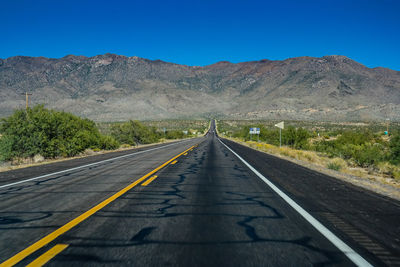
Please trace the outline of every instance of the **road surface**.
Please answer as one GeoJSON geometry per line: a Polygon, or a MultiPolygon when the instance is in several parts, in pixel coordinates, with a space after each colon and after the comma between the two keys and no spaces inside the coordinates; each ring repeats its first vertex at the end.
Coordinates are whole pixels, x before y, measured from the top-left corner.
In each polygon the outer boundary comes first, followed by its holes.
{"type": "Polygon", "coordinates": [[[223,139],[219,139],[212,124],[207,136],[166,145],[159,145],[132,151],[120,152],[0,173],[0,258],[1,266],[41,266],[168,266],[356,266],[400,266],[400,203],[308,169],[223,139]]]}

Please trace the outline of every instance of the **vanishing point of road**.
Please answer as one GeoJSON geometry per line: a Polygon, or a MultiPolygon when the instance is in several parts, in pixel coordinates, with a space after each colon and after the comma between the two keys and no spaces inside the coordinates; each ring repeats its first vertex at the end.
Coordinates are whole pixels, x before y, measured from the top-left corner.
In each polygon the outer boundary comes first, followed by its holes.
{"type": "Polygon", "coordinates": [[[0,173],[0,266],[149,266],[364,266],[400,266],[400,206],[399,202],[289,162],[218,137],[212,122],[209,132],[203,137],[127,151],[104,154],[0,173]]]}

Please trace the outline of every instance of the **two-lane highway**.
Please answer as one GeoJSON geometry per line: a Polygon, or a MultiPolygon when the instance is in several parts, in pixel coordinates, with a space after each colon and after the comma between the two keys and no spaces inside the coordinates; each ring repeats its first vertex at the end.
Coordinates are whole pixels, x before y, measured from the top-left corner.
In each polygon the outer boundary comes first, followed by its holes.
{"type": "Polygon", "coordinates": [[[133,266],[298,266],[323,265],[347,266],[362,265],[400,265],[398,243],[399,230],[396,218],[400,218],[400,206],[398,202],[367,192],[355,187],[290,163],[218,138],[215,134],[214,123],[205,137],[118,158],[101,163],[6,187],[0,188],[0,256],[5,266],[14,264],[35,266],[45,264],[57,266],[100,265],[133,266]],[[341,213],[339,205],[361,197],[364,202],[375,205],[380,208],[369,214],[371,225],[365,225],[364,213],[366,206],[359,203],[352,203],[342,208],[345,214],[341,213]]]}
{"type": "MultiPolygon", "coordinates": [[[[201,142],[203,138],[199,138],[176,143],[142,149],[138,151],[122,152],[34,167],[7,172],[0,175],[0,261],[2,262],[22,251],[42,238],[52,233],[69,222],[134,182],[154,169],[161,163],[165,162],[185,150],[201,142]],[[45,169],[51,170],[50,175],[45,169]]],[[[14,262],[18,262],[22,258],[21,254],[14,262]]]]}

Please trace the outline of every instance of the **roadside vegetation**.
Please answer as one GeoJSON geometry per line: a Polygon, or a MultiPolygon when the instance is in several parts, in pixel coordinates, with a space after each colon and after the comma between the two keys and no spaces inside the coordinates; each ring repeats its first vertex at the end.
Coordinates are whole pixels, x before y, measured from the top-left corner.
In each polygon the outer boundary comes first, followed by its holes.
{"type": "Polygon", "coordinates": [[[286,123],[285,128],[282,132],[282,148],[279,148],[279,129],[273,126],[277,122],[247,121],[218,121],[218,131],[222,136],[232,138],[240,142],[244,142],[253,147],[274,154],[278,154],[324,166],[330,169],[364,177],[364,174],[369,174],[387,177],[400,181],[400,125],[396,123],[392,124],[388,135],[383,134],[386,129],[386,124],[348,123],[343,124],[337,123],[326,123],[292,122],[286,123]],[[260,135],[249,135],[249,127],[260,127],[260,135]]]}
{"type": "Polygon", "coordinates": [[[131,121],[120,123],[102,123],[98,125],[103,133],[108,133],[122,144],[127,144],[133,146],[143,144],[147,144],[159,142],[166,140],[182,139],[187,138],[196,137],[203,134],[207,126],[208,121],[180,121],[176,120],[172,121],[146,121],[142,122],[136,121],[131,121]]]}
{"type": "MultiPolygon", "coordinates": [[[[169,125],[168,129],[157,127],[148,122],[143,123],[138,121],[133,121],[114,123],[96,123],[88,119],[81,118],[70,113],[46,109],[43,105],[38,105],[27,110],[16,110],[11,116],[1,119],[0,124],[0,162],[10,162],[14,164],[38,162],[47,159],[63,158],[84,155],[89,155],[99,151],[120,149],[119,148],[128,148],[144,144],[163,142],[167,139],[179,139],[197,136],[197,134],[202,134],[206,129],[208,122],[204,121],[200,124],[193,124],[197,126],[196,130],[182,130],[182,126],[176,127],[169,125]]],[[[178,120],[174,124],[179,125],[178,120]]],[[[184,125],[190,122],[185,122],[184,125]]]]}
{"type": "Polygon", "coordinates": [[[0,133],[2,136],[0,140],[0,160],[11,160],[17,158],[25,158],[40,155],[46,158],[67,157],[74,156],[89,148],[94,149],[115,149],[120,145],[114,138],[100,134],[94,122],[87,119],[82,119],[69,113],[45,109],[41,104],[31,109],[26,110],[17,110],[10,117],[3,119],[0,128],[0,133]]]}
{"type": "MultiPolygon", "coordinates": [[[[156,120],[152,121],[144,121],[140,122],[142,125],[155,130],[155,131],[159,139],[180,139],[186,137],[193,137],[205,134],[206,131],[209,127],[209,120],[164,120],[160,121],[156,120]],[[186,134],[184,133],[186,130],[186,134]]],[[[112,134],[114,130],[127,122],[103,122],[97,124],[101,132],[105,134],[112,134]]]]}

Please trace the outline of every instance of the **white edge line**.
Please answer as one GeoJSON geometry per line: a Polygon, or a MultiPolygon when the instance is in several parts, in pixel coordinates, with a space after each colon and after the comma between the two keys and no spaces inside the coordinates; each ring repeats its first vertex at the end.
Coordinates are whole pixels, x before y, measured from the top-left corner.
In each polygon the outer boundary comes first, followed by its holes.
{"type": "Polygon", "coordinates": [[[72,168],[52,173],[20,181],[0,186],[0,189],[27,182],[33,181],[39,179],[68,172],[100,164],[110,161],[116,160],[134,155],[140,154],[164,148],[186,142],[190,141],[191,139],[187,140],[186,140],[174,143],[159,147],[149,149],[132,153],[112,158],[92,163],[72,168]]]}
{"type": "Polygon", "coordinates": [[[240,160],[252,171],[261,179],[274,191],[290,205],[294,209],[307,221],[317,230],[342,252],[354,263],[358,266],[373,266],[356,252],[340,239],[333,233],[323,225],[316,219],[293,200],[265,177],[260,173],[229,147],[219,139],[218,140],[240,160]]]}

